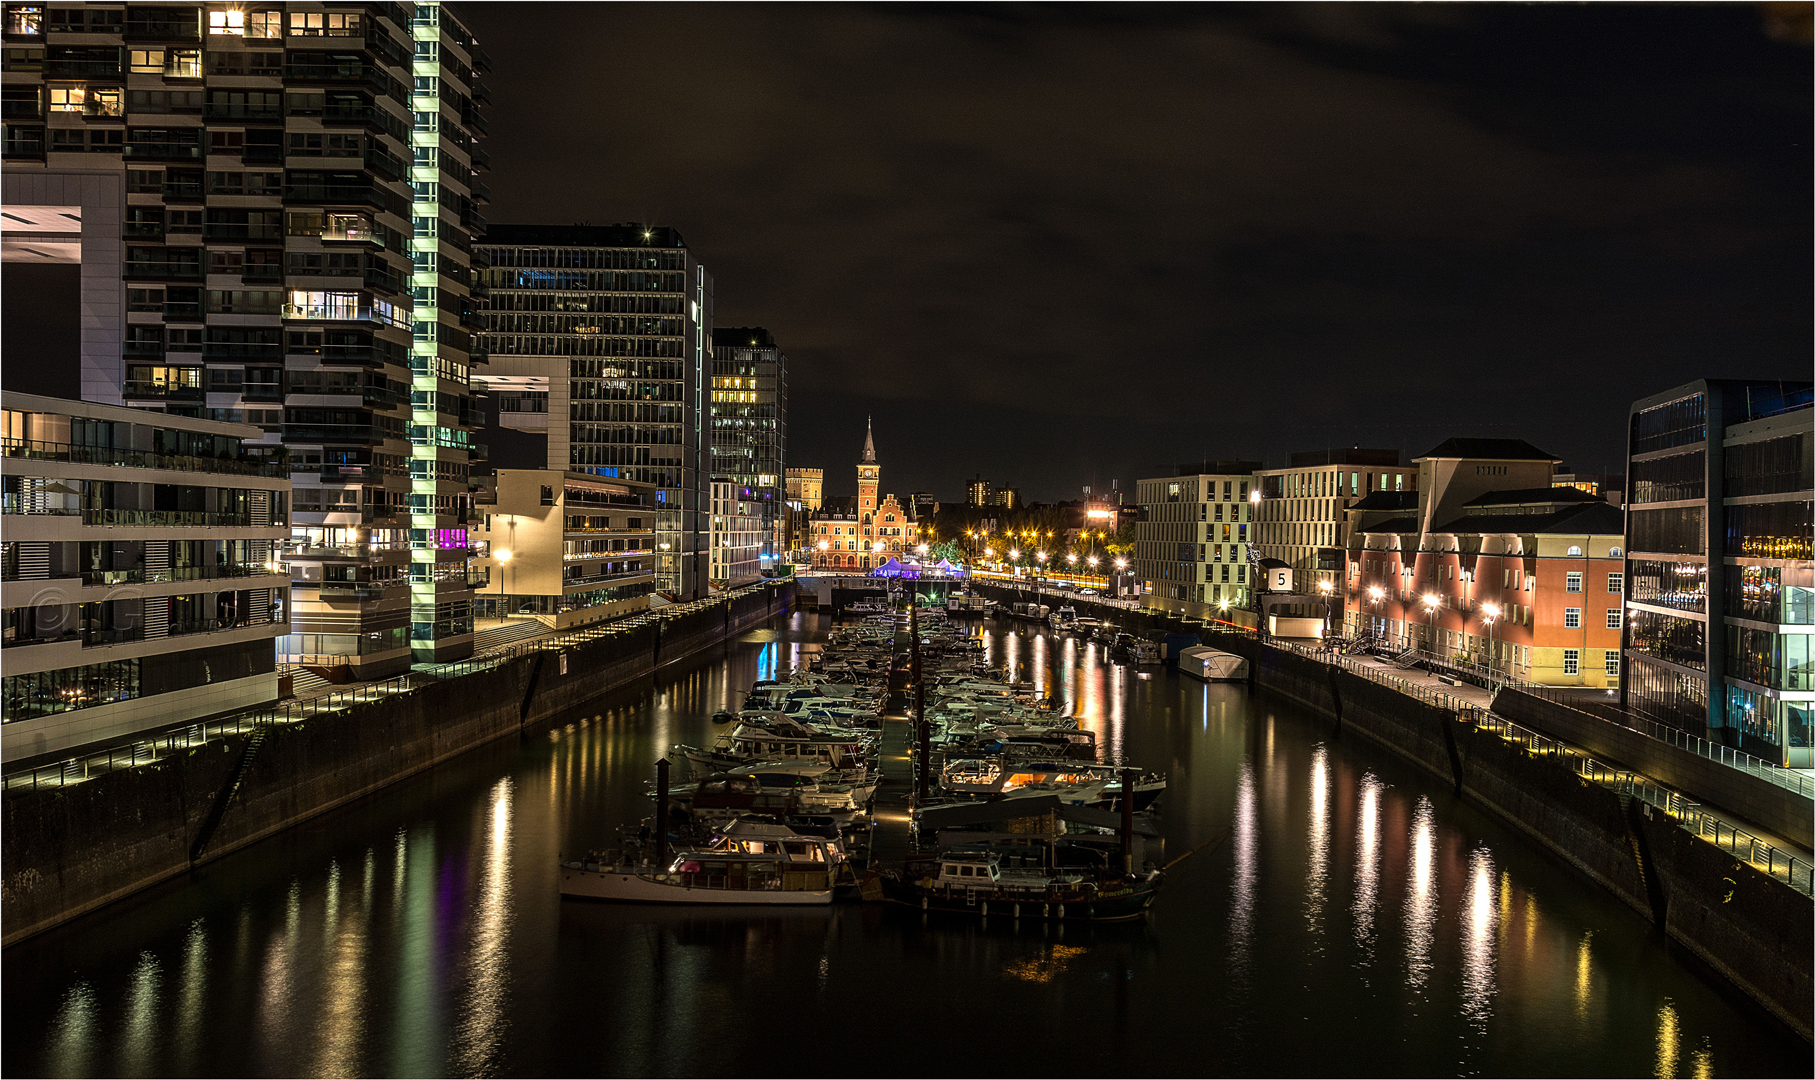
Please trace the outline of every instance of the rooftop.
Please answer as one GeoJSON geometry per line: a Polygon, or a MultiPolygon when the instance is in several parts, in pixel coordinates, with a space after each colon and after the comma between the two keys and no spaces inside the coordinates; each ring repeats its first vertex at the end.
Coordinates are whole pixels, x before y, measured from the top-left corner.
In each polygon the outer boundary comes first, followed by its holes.
{"type": "Polygon", "coordinates": [[[1465,506],[1492,506],[1581,504],[1606,501],[1601,497],[1571,486],[1553,486],[1538,488],[1490,491],[1468,501],[1465,506]]]}
{"type": "Polygon", "coordinates": [[[1550,514],[1534,515],[1483,514],[1464,515],[1431,529],[1433,533],[1460,534],[1502,534],[1506,533],[1623,536],[1625,527],[1624,514],[1620,509],[1598,500],[1588,505],[1565,508],[1550,514]]]}
{"type": "Polygon", "coordinates": [[[1400,452],[1396,449],[1375,449],[1352,447],[1294,452],[1290,454],[1288,468],[1302,468],[1331,465],[1399,466],[1400,452]]]}
{"type": "Polygon", "coordinates": [[[1561,460],[1521,439],[1472,438],[1450,438],[1414,460],[1433,459],[1510,460],[1556,462],[1561,460]]]}
{"type": "Polygon", "coordinates": [[[623,223],[605,226],[583,225],[500,224],[493,223],[488,225],[482,239],[475,242],[476,247],[525,246],[636,248],[684,248],[686,244],[678,231],[670,227],[631,223],[623,223]]]}
{"type": "Polygon", "coordinates": [[[1208,475],[1248,475],[1261,471],[1263,462],[1240,460],[1207,460],[1198,462],[1189,462],[1178,465],[1176,475],[1181,476],[1208,475]]]}
{"type": "Polygon", "coordinates": [[[777,348],[773,336],[766,328],[756,327],[714,327],[712,334],[712,343],[715,348],[724,347],[735,348],[740,347],[777,348]]]}
{"type": "Polygon", "coordinates": [[[1418,493],[1414,491],[1394,491],[1376,490],[1346,508],[1351,511],[1390,511],[1415,510],[1418,505],[1418,493]]]}

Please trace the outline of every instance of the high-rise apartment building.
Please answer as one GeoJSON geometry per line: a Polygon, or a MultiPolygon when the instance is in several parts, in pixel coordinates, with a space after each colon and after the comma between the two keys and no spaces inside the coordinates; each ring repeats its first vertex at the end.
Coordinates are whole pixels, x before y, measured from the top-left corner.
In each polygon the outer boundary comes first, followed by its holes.
{"type": "Polygon", "coordinates": [[[990,482],[979,475],[967,484],[967,504],[972,507],[985,507],[998,505],[994,498],[995,492],[990,482]]]}
{"type": "Polygon", "coordinates": [[[1137,481],[1137,498],[1144,514],[1137,525],[1133,574],[1141,583],[1143,606],[1199,618],[1212,618],[1248,604],[1252,586],[1248,553],[1253,519],[1251,497],[1261,462],[1231,460],[1182,464],[1175,476],[1137,481]]]}
{"type": "Polygon", "coordinates": [[[466,584],[467,477],[475,456],[468,334],[477,324],[470,297],[470,237],[481,229],[480,75],[487,65],[469,33],[439,4],[6,5],[5,202],[28,218],[62,219],[76,229],[68,251],[81,262],[81,391],[85,399],[260,426],[264,445],[282,444],[295,482],[292,629],[280,649],[293,660],[374,676],[401,669],[414,658],[450,658],[471,651],[470,592],[466,584]],[[359,582],[358,593],[325,597],[321,582],[359,582]]]}
{"type": "Polygon", "coordinates": [[[1629,671],[1623,686],[1625,705],[1640,716],[1733,745],[1767,760],[1798,768],[1810,768],[1815,704],[1815,420],[1811,383],[1699,380],[1640,400],[1633,405],[1628,428],[1625,647],[1629,671]]]}
{"type": "Polygon", "coordinates": [[[728,482],[738,489],[734,500],[758,511],[762,521],[759,560],[766,565],[773,564],[785,550],[787,539],[783,531],[782,510],[785,495],[781,481],[785,467],[787,428],[787,359],[768,330],[761,328],[714,328],[713,337],[711,408],[712,442],[711,478],[728,482]]]}
{"type": "Polygon", "coordinates": [[[121,407],[7,393],[0,416],[0,516],[5,667],[0,752],[8,763],[156,730],[181,722],[274,701],[279,694],[272,641],[283,633],[288,579],[273,553],[287,535],[288,480],[280,461],[246,448],[260,437],[260,429],[121,407]]]}
{"type": "Polygon", "coordinates": [[[546,435],[546,467],[632,481],[654,488],[657,590],[680,599],[703,595],[709,575],[706,522],[712,438],[708,425],[712,326],[712,279],[673,228],[640,225],[586,226],[494,225],[476,250],[489,265],[477,277],[489,294],[480,346],[489,356],[484,385],[518,405],[517,411],[499,411],[502,425],[546,435]]]}
{"type": "Polygon", "coordinates": [[[1257,475],[1261,498],[1254,508],[1256,556],[1281,561],[1292,570],[1295,591],[1315,596],[1326,583],[1332,595],[1341,588],[1348,537],[1346,509],[1374,491],[1415,491],[1417,471],[1399,465],[1398,450],[1349,448],[1292,453],[1287,468],[1263,470],[1257,475]]]}

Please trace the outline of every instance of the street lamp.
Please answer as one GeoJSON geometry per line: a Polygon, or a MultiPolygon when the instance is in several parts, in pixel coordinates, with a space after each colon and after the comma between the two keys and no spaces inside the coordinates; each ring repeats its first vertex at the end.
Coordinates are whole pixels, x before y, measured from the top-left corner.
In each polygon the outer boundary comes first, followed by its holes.
{"type": "Polygon", "coordinates": [[[1324,637],[1326,644],[1331,635],[1332,616],[1330,602],[1332,586],[1328,580],[1318,582],[1318,589],[1322,595],[1325,607],[1325,618],[1324,637]]]}
{"type": "Polygon", "coordinates": [[[1429,619],[1429,624],[1427,634],[1427,645],[1434,659],[1437,655],[1434,632],[1434,614],[1440,603],[1440,598],[1434,593],[1426,593],[1421,599],[1427,610],[1427,615],[1429,619]]]}
{"type": "Polygon", "coordinates": [[[1482,604],[1482,610],[1488,633],[1488,645],[1487,656],[1490,675],[1495,669],[1495,660],[1493,632],[1495,624],[1502,613],[1502,609],[1498,604],[1491,602],[1482,604]]]}
{"type": "Polygon", "coordinates": [[[1369,604],[1373,612],[1371,629],[1373,634],[1379,635],[1380,627],[1379,605],[1384,597],[1384,590],[1381,586],[1375,585],[1368,588],[1367,592],[1369,604]]]}

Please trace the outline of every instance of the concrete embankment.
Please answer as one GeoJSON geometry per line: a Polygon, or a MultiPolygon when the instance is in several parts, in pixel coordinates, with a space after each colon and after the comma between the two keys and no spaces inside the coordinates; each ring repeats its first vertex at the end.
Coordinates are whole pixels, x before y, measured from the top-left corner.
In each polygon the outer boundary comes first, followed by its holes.
{"type": "Polygon", "coordinates": [[[765,586],[722,603],[576,645],[532,651],[488,669],[424,685],[332,714],[222,739],[148,765],[109,772],[74,786],[7,792],[0,828],[6,866],[0,888],[5,944],[11,944],[378,790],[487,743],[533,730],[536,725],[789,611],[792,583],[765,586]]]}
{"type": "MultiPolygon", "coordinates": [[[[1694,835],[1660,810],[1580,776],[1554,760],[1527,751],[1458,715],[1331,665],[1233,633],[1209,636],[1211,644],[1249,659],[1252,682],[1260,689],[1289,699],[1329,722],[1332,738],[1360,737],[1421,767],[1613,893],[1806,1039],[1815,1038],[1815,900],[1694,835]]],[[[1494,707],[1503,716],[1735,812],[1798,843],[1809,843],[1809,802],[1780,787],[1655,740],[1598,716],[1525,694],[1502,692],[1494,707]]],[[[1092,604],[1089,613],[1133,631],[1203,631],[1167,615],[1092,604]]],[[[1003,601],[1037,598],[1019,590],[984,585],[983,592],[1003,601]]]]}

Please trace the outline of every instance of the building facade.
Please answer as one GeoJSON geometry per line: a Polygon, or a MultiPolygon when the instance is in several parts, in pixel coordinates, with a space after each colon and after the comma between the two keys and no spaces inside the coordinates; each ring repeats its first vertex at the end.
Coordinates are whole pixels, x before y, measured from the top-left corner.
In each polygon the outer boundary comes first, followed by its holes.
{"type": "Polygon", "coordinates": [[[676,599],[696,598],[707,588],[707,483],[712,471],[709,401],[712,328],[712,279],[673,228],[627,224],[608,226],[495,225],[475,249],[489,264],[477,277],[488,294],[480,343],[491,359],[482,378],[487,389],[519,407],[499,414],[503,427],[546,435],[546,467],[650,486],[654,489],[658,590],[676,599]]]}
{"type": "Polygon", "coordinates": [[[461,23],[438,4],[192,4],[7,8],[4,160],[8,206],[51,208],[76,225],[83,311],[81,391],[85,399],[260,426],[258,442],[287,447],[295,481],[293,565],[300,569],[293,632],[316,643],[312,659],[368,677],[470,652],[470,592],[466,586],[468,475],[476,455],[468,334],[475,325],[467,251],[480,219],[485,57],[461,23]],[[390,574],[403,552],[407,605],[326,604],[310,581],[347,571],[390,574]]]}
{"type": "Polygon", "coordinates": [[[277,457],[250,450],[264,434],[254,426],[183,418],[119,407],[8,393],[0,414],[0,470],[5,492],[0,507],[0,603],[4,609],[4,722],[0,729],[0,755],[8,763],[167,727],[175,723],[275,701],[279,693],[273,640],[284,633],[289,579],[276,553],[286,537],[290,480],[277,457]]]}
{"type": "Polygon", "coordinates": [[[1143,606],[1198,618],[1222,618],[1230,609],[1248,606],[1252,593],[1249,547],[1253,522],[1252,507],[1259,462],[1233,460],[1182,464],[1175,476],[1137,481],[1137,499],[1144,515],[1137,525],[1132,573],[1141,584],[1143,606]]]}
{"type": "Polygon", "coordinates": [[[750,496],[748,489],[728,481],[714,480],[711,485],[711,513],[709,539],[711,584],[719,589],[735,588],[758,580],[762,575],[766,529],[762,504],[750,496]]]}
{"type": "Polygon", "coordinates": [[[476,532],[484,575],[476,606],[482,615],[499,618],[532,618],[560,630],[602,622],[647,608],[655,586],[656,543],[655,511],[646,488],[572,471],[500,469],[492,491],[481,497],[481,520],[476,532]]]}
{"type": "Polygon", "coordinates": [[[1811,767],[1811,719],[1815,712],[1815,560],[1810,549],[1815,528],[1815,416],[1809,384],[1701,380],[1640,400],[1630,411],[1627,479],[1626,579],[1630,583],[1625,645],[1630,671],[1623,692],[1627,707],[1643,717],[1741,748],[1758,757],[1796,767],[1811,767]]]}
{"type": "Polygon", "coordinates": [[[812,567],[821,572],[865,573],[893,559],[916,557],[920,539],[920,524],[913,516],[911,508],[902,504],[893,494],[880,494],[880,468],[875,455],[872,430],[866,423],[866,438],[858,467],[858,496],[846,499],[826,499],[812,520],[812,567]]]}
{"type": "MultiPolygon", "coordinates": [[[[786,495],[783,485],[787,432],[787,360],[768,330],[761,328],[714,328],[711,406],[713,480],[726,480],[738,489],[737,502],[755,507],[762,520],[759,559],[772,565],[785,553],[787,542],[782,510],[786,495]]],[[[723,580],[714,572],[713,581],[723,580]]]]}
{"type": "Polygon", "coordinates": [[[1256,556],[1280,561],[1292,570],[1296,589],[1315,596],[1324,585],[1334,595],[1343,587],[1344,557],[1348,544],[1346,509],[1372,492],[1415,490],[1417,471],[1400,466],[1398,450],[1351,448],[1292,453],[1287,468],[1260,471],[1257,476],[1261,498],[1254,508],[1256,556]]]}
{"type": "Polygon", "coordinates": [[[800,508],[807,511],[818,511],[823,503],[823,470],[815,468],[790,468],[785,469],[786,499],[800,504],[800,508]]]}
{"type": "Polygon", "coordinates": [[[1549,685],[1616,688],[1621,680],[1620,636],[1623,624],[1623,522],[1620,510],[1579,489],[1549,485],[1555,458],[1520,439],[1451,439],[1416,460],[1416,484],[1377,490],[1349,506],[1347,576],[1343,591],[1347,631],[1447,663],[1487,668],[1511,678],[1549,685]]]}

